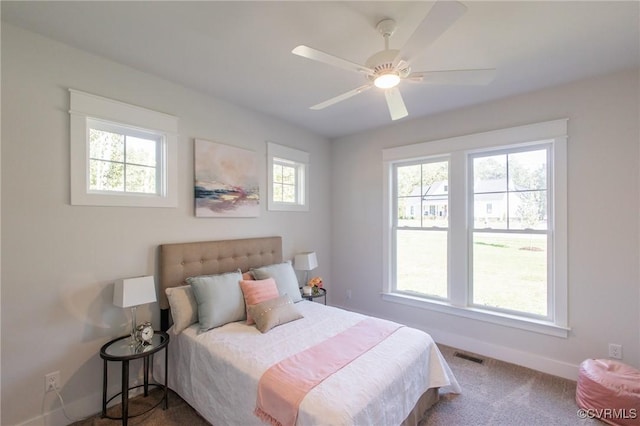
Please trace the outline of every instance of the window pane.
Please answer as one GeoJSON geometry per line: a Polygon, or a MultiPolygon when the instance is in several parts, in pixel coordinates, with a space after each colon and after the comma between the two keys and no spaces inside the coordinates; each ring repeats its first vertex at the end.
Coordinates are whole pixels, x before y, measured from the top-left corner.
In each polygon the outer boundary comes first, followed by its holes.
{"type": "Polygon", "coordinates": [[[397,223],[399,227],[448,227],[448,161],[440,161],[403,166],[397,166],[396,171],[396,195],[398,209],[397,214],[397,223]]]}
{"type": "MultiPolygon", "coordinates": [[[[436,185],[438,186],[438,191],[442,193],[446,193],[448,189],[447,181],[448,179],[448,162],[444,161],[439,162],[434,162],[422,164],[422,185],[425,190],[430,187],[436,185]]],[[[423,191],[424,193],[428,191],[423,191]]]]}
{"type": "Polygon", "coordinates": [[[474,158],[473,162],[474,184],[474,193],[480,193],[507,191],[507,155],[496,155],[492,156],[474,158]]]}
{"type": "Polygon", "coordinates": [[[93,191],[124,191],[124,164],[98,160],[90,160],[89,169],[89,189],[93,191]]]}
{"type": "Polygon", "coordinates": [[[121,162],[124,161],[124,135],[93,129],[89,129],[89,157],[95,159],[117,161],[121,162]]]}
{"type": "Polygon", "coordinates": [[[295,186],[289,185],[283,185],[282,188],[283,192],[282,199],[283,202],[294,203],[296,202],[295,186]]]}
{"type": "Polygon", "coordinates": [[[517,191],[531,189],[539,189],[543,190],[547,188],[547,152],[544,148],[543,150],[530,151],[511,154],[508,155],[509,179],[509,189],[517,191]]]}
{"type": "Polygon", "coordinates": [[[473,304],[543,316],[547,316],[547,236],[538,234],[506,234],[484,233],[474,232],[473,237],[473,304]]]}
{"type": "Polygon", "coordinates": [[[482,229],[507,229],[507,186],[507,155],[495,155],[484,157],[474,158],[473,162],[474,184],[474,227],[482,229]]]}
{"type": "Polygon", "coordinates": [[[421,210],[423,227],[448,227],[448,161],[441,161],[422,164],[422,206],[421,210]]]}
{"type": "Polygon", "coordinates": [[[127,137],[126,142],[126,163],[131,164],[144,165],[154,167],[156,166],[156,152],[157,142],[154,140],[144,139],[132,137],[127,137]]]}
{"type": "Polygon", "coordinates": [[[153,167],[127,165],[126,170],[126,192],[151,193],[156,193],[156,169],[153,167]]]}
{"type": "Polygon", "coordinates": [[[547,230],[547,215],[546,211],[547,203],[547,191],[525,191],[509,193],[509,215],[510,219],[509,224],[509,229],[526,229],[547,230]]]}
{"type": "Polygon", "coordinates": [[[396,256],[396,289],[400,291],[415,292],[419,294],[447,298],[447,241],[448,231],[410,230],[398,230],[396,234],[396,243],[397,247],[396,256]]]}
{"type": "Polygon", "coordinates": [[[287,166],[283,166],[282,169],[282,182],[291,185],[295,185],[296,181],[295,177],[296,173],[296,169],[293,167],[287,166]]]}
{"type": "Polygon", "coordinates": [[[275,182],[273,184],[273,200],[278,202],[282,202],[283,198],[283,193],[282,184],[275,182]]]}
{"type": "Polygon", "coordinates": [[[398,218],[397,216],[398,227],[421,227],[421,222],[420,214],[421,208],[421,197],[403,197],[398,199],[398,218]]]}
{"type": "Polygon", "coordinates": [[[479,229],[507,229],[507,193],[492,193],[478,194],[474,195],[474,228],[479,229]]]}
{"type": "Polygon", "coordinates": [[[283,168],[282,166],[278,164],[274,164],[273,167],[273,181],[275,182],[282,183],[283,179],[283,168]]]}
{"type": "Polygon", "coordinates": [[[473,158],[474,174],[474,229],[532,229],[543,230],[547,229],[547,149],[538,149],[536,150],[473,158]]]}
{"type": "Polygon", "coordinates": [[[417,164],[418,165],[404,166],[397,167],[397,197],[410,196],[421,196],[421,165],[417,164]]]}

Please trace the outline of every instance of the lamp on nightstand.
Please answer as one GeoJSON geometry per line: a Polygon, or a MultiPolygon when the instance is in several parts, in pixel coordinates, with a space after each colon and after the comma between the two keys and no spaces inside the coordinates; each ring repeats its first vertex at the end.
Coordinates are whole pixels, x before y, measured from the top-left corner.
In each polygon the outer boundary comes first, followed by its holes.
{"type": "Polygon", "coordinates": [[[298,270],[305,271],[305,276],[304,285],[306,285],[308,280],[308,272],[318,267],[317,257],[315,252],[308,252],[296,255],[294,259],[294,269],[298,270]]]}
{"type": "Polygon", "coordinates": [[[122,308],[126,308],[130,307],[132,312],[132,319],[131,334],[132,342],[135,342],[136,322],[136,308],[141,305],[156,302],[156,293],[154,276],[143,276],[139,277],[122,279],[116,281],[114,287],[114,294],[113,301],[114,305],[122,308]]]}

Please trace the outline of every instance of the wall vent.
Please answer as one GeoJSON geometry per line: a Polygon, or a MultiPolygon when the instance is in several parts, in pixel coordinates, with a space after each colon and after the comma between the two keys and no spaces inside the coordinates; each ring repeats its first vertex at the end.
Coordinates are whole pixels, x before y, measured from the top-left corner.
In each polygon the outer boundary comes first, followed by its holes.
{"type": "Polygon", "coordinates": [[[460,358],[470,361],[480,364],[483,364],[484,360],[480,358],[466,354],[458,352],[454,352],[454,356],[460,358]]]}

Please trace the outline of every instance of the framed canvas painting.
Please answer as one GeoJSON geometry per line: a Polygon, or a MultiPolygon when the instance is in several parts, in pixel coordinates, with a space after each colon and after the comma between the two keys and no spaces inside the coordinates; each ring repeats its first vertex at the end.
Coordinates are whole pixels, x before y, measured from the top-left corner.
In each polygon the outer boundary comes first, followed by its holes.
{"type": "Polygon", "coordinates": [[[204,140],[196,139],[194,148],[195,158],[194,162],[195,176],[195,217],[258,217],[260,212],[259,181],[258,172],[259,168],[257,155],[254,151],[204,140]]]}

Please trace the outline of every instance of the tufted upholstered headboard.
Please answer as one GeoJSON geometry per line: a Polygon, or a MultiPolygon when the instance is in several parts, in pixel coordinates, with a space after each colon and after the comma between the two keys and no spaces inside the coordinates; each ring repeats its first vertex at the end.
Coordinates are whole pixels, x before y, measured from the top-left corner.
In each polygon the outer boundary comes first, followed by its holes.
{"type": "Polygon", "coordinates": [[[161,329],[166,331],[169,327],[169,305],[165,290],[168,288],[185,285],[185,279],[194,276],[219,274],[240,269],[243,273],[253,268],[282,262],[282,238],[278,236],[201,242],[165,244],[160,245],[160,289],[159,300],[161,312],[161,329]]]}

